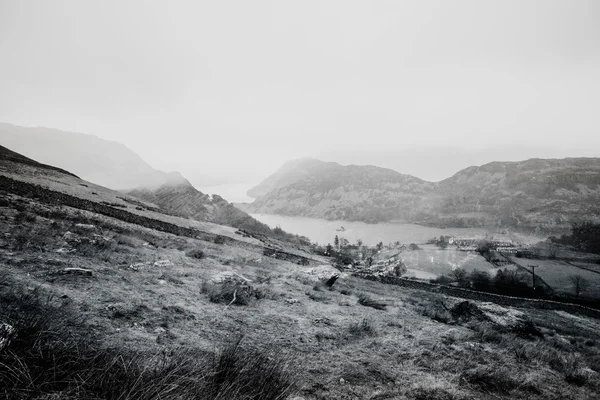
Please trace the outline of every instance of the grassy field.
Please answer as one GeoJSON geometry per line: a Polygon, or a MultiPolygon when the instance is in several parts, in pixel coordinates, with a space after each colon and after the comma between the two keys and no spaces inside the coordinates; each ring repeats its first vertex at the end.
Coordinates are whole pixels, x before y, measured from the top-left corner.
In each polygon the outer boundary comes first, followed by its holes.
{"type": "Polygon", "coordinates": [[[419,250],[408,250],[402,253],[402,258],[409,269],[422,271],[439,276],[449,274],[450,271],[456,268],[461,268],[469,272],[476,270],[485,271],[489,272],[493,275],[497,269],[483,258],[479,253],[471,252],[459,251],[452,247],[447,249],[441,249],[434,245],[422,245],[419,250]]]}
{"type": "Polygon", "coordinates": [[[597,269],[598,264],[580,263],[574,263],[558,260],[546,260],[530,259],[513,257],[512,261],[519,265],[531,270],[530,265],[536,265],[535,271],[550,287],[559,292],[574,295],[574,291],[573,284],[570,278],[577,275],[582,277],[589,282],[589,287],[581,294],[587,297],[600,298],[600,273],[591,271],[587,269],[597,269]]]}
{"type": "MultiPolygon", "coordinates": [[[[333,268],[319,266],[327,260],[314,257],[310,265],[303,266],[266,256],[256,247],[243,247],[244,241],[225,243],[172,235],[93,213],[0,192],[0,328],[5,332],[0,338],[0,397],[11,399],[31,398],[40,399],[247,399],[382,399],[596,399],[600,390],[600,322],[590,318],[546,310],[497,308],[504,315],[522,314],[534,335],[456,311],[461,299],[343,276],[330,289],[317,277],[333,268]],[[5,323],[17,333],[6,333],[5,323]]],[[[446,273],[454,264],[470,270],[482,265],[482,259],[471,254],[423,248],[413,260],[420,269],[446,273]]],[[[207,226],[165,215],[167,220],[237,237],[228,227],[207,226]]]]}

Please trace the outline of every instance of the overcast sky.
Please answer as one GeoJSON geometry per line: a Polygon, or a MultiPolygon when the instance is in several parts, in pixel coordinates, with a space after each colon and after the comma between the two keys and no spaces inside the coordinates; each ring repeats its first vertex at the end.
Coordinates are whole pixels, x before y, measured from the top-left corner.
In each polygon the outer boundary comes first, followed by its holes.
{"type": "Polygon", "coordinates": [[[533,157],[600,156],[600,1],[571,0],[335,1],[92,1],[0,0],[0,121],[29,126],[42,126],[83,132],[124,143],[156,168],[181,171],[192,179],[197,171],[244,181],[258,181],[289,159],[306,156],[357,164],[372,163],[395,168],[428,179],[440,179],[456,171],[454,164],[471,162],[466,153],[506,159],[533,157]],[[419,154],[409,163],[397,163],[408,154],[419,154]],[[425,149],[436,148],[429,160],[425,149]]]}

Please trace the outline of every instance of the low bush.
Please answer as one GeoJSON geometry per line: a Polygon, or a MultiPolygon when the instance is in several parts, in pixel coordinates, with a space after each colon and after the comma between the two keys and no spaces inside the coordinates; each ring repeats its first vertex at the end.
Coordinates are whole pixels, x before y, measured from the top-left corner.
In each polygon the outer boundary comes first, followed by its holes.
{"type": "Polygon", "coordinates": [[[436,301],[429,303],[425,304],[421,309],[421,314],[441,323],[448,323],[452,321],[452,316],[450,312],[445,308],[441,302],[436,301]]]}
{"type": "Polygon", "coordinates": [[[264,298],[264,292],[256,289],[250,285],[246,283],[227,281],[222,284],[214,285],[208,290],[208,296],[210,301],[214,303],[220,303],[238,305],[249,305],[253,299],[259,299],[264,298]]]}
{"type": "Polygon", "coordinates": [[[374,299],[367,295],[368,294],[361,293],[358,297],[358,303],[364,306],[371,307],[380,310],[385,310],[387,305],[383,302],[374,299]]]}
{"type": "Polygon", "coordinates": [[[217,235],[214,239],[213,242],[220,245],[225,244],[226,239],[225,238],[225,237],[221,235],[217,235]]]}
{"type": "Polygon", "coordinates": [[[199,249],[194,249],[187,251],[186,254],[187,257],[197,259],[201,259],[205,257],[205,255],[203,251],[199,249]]]}

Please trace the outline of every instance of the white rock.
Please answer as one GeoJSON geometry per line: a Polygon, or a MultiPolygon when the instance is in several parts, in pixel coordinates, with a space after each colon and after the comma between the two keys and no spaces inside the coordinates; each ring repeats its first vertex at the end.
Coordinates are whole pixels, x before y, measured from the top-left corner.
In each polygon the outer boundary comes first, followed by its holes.
{"type": "Polygon", "coordinates": [[[95,230],[97,226],[90,224],[77,223],[75,226],[82,229],[91,230],[95,230]]]}
{"type": "Polygon", "coordinates": [[[4,349],[5,347],[9,345],[10,341],[12,338],[15,331],[14,327],[12,325],[5,323],[0,323],[0,351],[4,349]]]}
{"type": "Polygon", "coordinates": [[[154,266],[159,267],[163,267],[172,266],[174,265],[172,261],[168,260],[159,260],[154,263],[154,266]]]}

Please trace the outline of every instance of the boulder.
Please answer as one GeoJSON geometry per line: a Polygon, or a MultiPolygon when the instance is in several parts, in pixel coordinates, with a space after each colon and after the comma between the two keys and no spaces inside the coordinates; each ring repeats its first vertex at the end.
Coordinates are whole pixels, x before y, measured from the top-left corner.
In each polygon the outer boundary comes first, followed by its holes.
{"type": "Polygon", "coordinates": [[[237,283],[246,284],[252,282],[251,280],[235,272],[231,271],[226,271],[216,274],[211,277],[211,282],[215,284],[232,283],[237,283]]]}
{"type": "Polygon", "coordinates": [[[76,223],[78,224],[75,224],[76,227],[81,229],[88,230],[95,230],[97,226],[90,224],[76,223]]]}
{"type": "Polygon", "coordinates": [[[73,268],[65,268],[57,272],[58,274],[63,275],[77,275],[92,276],[93,272],[92,271],[88,269],[72,267],[73,268]]]}
{"type": "Polygon", "coordinates": [[[315,282],[326,282],[333,277],[341,278],[345,276],[337,269],[330,265],[322,265],[308,269],[302,271],[302,274],[307,276],[311,280],[315,282]]]}
{"type": "Polygon", "coordinates": [[[156,267],[163,267],[172,266],[174,265],[172,261],[168,260],[161,260],[154,262],[153,266],[154,265],[156,267]]]}

